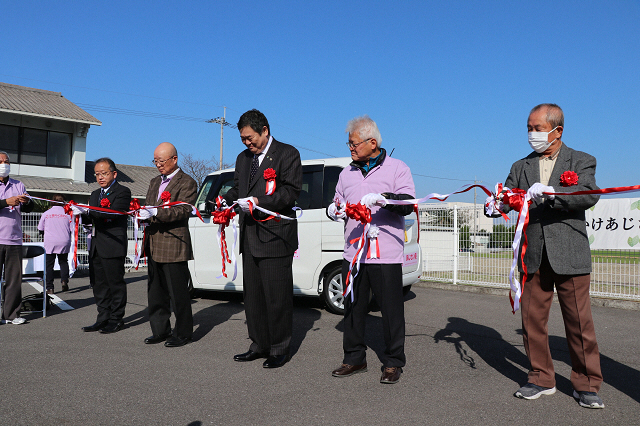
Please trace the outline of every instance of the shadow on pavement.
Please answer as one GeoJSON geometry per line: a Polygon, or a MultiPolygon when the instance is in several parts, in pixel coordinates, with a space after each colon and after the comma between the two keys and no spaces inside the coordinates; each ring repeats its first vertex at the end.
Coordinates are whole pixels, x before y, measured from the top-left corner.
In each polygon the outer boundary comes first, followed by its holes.
{"type": "Polygon", "coordinates": [[[205,336],[217,326],[229,320],[234,315],[244,310],[243,304],[235,300],[226,301],[228,302],[213,305],[195,312],[193,316],[195,330],[193,334],[193,341],[197,341],[205,336]]]}
{"type": "Polygon", "coordinates": [[[501,335],[495,329],[480,324],[476,324],[462,318],[450,317],[445,328],[436,332],[434,336],[435,343],[443,341],[453,344],[460,360],[470,368],[476,369],[476,360],[471,352],[476,354],[491,367],[520,386],[526,384],[529,365],[528,358],[517,348],[503,339],[501,335]],[[465,349],[465,344],[470,350],[465,349]]]}
{"type": "MultiPolygon", "coordinates": [[[[600,353],[601,368],[604,382],[620,391],[636,401],[640,403],[640,371],[621,363],[600,353]]],[[[550,336],[549,340],[553,359],[571,365],[570,356],[568,350],[568,344],[565,337],[555,336],[550,336]]],[[[568,390],[563,392],[571,394],[573,389],[570,384],[568,390]]]]}

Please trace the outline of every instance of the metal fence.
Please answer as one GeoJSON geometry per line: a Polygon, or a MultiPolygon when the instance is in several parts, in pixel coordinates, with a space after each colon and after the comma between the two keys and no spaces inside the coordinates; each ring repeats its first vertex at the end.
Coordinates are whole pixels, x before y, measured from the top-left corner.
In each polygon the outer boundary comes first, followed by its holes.
{"type": "MultiPolygon", "coordinates": [[[[508,223],[503,218],[490,220],[483,217],[483,205],[471,206],[449,206],[427,204],[419,206],[422,255],[423,259],[422,280],[509,288],[508,277],[513,259],[511,248],[517,220],[517,212],[510,212],[508,223]]],[[[595,296],[623,299],[640,300],[640,250],[592,250],[591,294],[595,296]]]]}
{"type": "MultiPolygon", "coordinates": [[[[21,214],[22,220],[23,242],[43,242],[43,238],[37,228],[40,218],[44,214],[36,211],[31,213],[25,213],[21,214]]],[[[88,269],[89,265],[89,259],[87,246],[88,232],[81,226],[78,234],[78,254],[77,258],[78,262],[78,270],[88,269]]],[[[128,251],[125,260],[125,268],[131,268],[134,266],[135,251],[134,230],[133,220],[129,217],[128,224],[128,251]]],[[[146,257],[140,260],[139,266],[144,267],[148,266],[146,257]]],[[[138,233],[138,248],[142,247],[142,232],[138,233]]]]}

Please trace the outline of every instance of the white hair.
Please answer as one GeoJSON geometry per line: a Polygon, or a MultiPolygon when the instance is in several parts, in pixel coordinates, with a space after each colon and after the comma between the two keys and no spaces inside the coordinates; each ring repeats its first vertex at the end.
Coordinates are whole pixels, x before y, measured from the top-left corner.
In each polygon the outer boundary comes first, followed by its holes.
{"type": "Polygon", "coordinates": [[[364,116],[357,117],[349,121],[346,128],[346,133],[352,133],[357,132],[362,141],[369,139],[375,139],[377,148],[380,148],[381,144],[381,135],[376,123],[367,115],[362,115],[364,116]]]}

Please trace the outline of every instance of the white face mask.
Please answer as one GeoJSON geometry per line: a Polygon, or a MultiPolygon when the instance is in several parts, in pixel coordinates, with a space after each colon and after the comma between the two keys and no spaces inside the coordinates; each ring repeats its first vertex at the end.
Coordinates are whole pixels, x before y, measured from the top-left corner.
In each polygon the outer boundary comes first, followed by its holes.
{"type": "Polygon", "coordinates": [[[7,164],[3,163],[1,164],[0,165],[0,177],[4,177],[3,178],[8,176],[10,172],[10,164],[7,164]]]}
{"type": "Polygon", "coordinates": [[[528,132],[528,140],[531,147],[534,151],[538,153],[542,153],[547,150],[550,146],[557,138],[550,142],[548,140],[548,135],[557,129],[557,125],[554,129],[549,132],[528,132]]]}

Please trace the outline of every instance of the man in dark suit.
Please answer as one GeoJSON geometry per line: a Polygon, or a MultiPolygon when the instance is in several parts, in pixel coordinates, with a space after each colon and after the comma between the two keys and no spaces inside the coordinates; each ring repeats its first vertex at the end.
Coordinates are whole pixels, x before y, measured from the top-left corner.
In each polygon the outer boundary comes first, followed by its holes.
{"type": "MultiPolygon", "coordinates": [[[[149,220],[150,224],[146,229],[145,252],[148,259],[148,299],[150,324],[153,335],[145,339],[145,344],[155,344],[165,341],[165,347],[179,347],[191,342],[193,330],[193,321],[190,296],[188,286],[190,275],[187,264],[193,257],[188,221],[192,214],[192,207],[184,204],[163,208],[148,208],[140,212],[141,218],[149,220]],[[176,320],[172,336],[170,321],[172,303],[176,320]]],[[[154,152],[154,163],[161,174],[151,180],[146,198],[147,204],[154,205],[178,201],[195,204],[197,195],[197,185],[195,180],[178,168],[178,157],[176,149],[171,143],[165,142],[159,145],[154,152]]]]}
{"type": "Polygon", "coordinates": [[[292,267],[293,255],[298,246],[297,221],[284,219],[279,221],[272,220],[260,221],[269,217],[256,209],[251,215],[250,204],[257,205],[284,216],[295,217],[292,209],[300,192],[302,181],[302,171],[299,153],[294,147],[277,141],[271,137],[268,119],[259,111],[254,109],[243,114],[237,124],[241,139],[247,148],[237,156],[234,179],[234,187],[224,196],[229,205],[237,201],[242,210],[240,214],[240,252],[243,256],[243,285],[245,309],[249,336],[252,342],[248,352],[234,356],[234,360],[241,362],[267,358],[263,364],[264,368],[279,368],[288,361],[292,329],[293,307],[293,282],[292,267]]]}
{"type": "MultiPolygon", "coordinates": [[[[124,266],[128,243],[127,232],[128,216],[97,211],[73,206],[74,215],[83,213],[83,222],[92,224],[92,240],[89,254],[95,274],[95,282],[93,290],[98,312],[96,323],[82,328],[86,332],[100,331],[105,334],[117,332],[125,326],[123,320],[127,299],[127,291],[124,276],[125,270],[124,266]]],[[[89,201],[89,206],[104,207],[114,210],[128,211],[131,199],[131,193],[130,189],[119,184],[116,180],[118,173],[114,162],[109,158],[101,158],[96,160],[94,168],[95,176],[100,188],[92,192],[89,201]]]]}
{"type": "MultiPolygon", "coordinates": [[[[585,210],[596,204],[599,195],[561,196],[553,192],[571,192],[598,189],[595,179],[596,159],[589,154],[571,149],[561,141],[564,123],[563,111],[556,104],[541,104],[532,109],[528,120],[529,142],[534,152],[513,164],[505,183],[506,187],[526,190],[533,200],[529,212],[529,223],[526,233],[528,244],[524,259],[527,274],[520,299],[524,346],[531,365],[527,383],[513,395],[525,399],[536,399],[541,396],[555,393],[555,374],[550,351],[547,324],[555,286],[562,312],[572,364],[571,380],[574,390],[574,396],[581,406],[591,408],[603,408],[604,404],[598,394],[602,381],[599,354],[590,306],[590,289],[591,256],[585,223],[585,210]],[[566,179],[569,175],[577,176],[577,181],[566,179]]],[[[524,272],[519,255],[519,271],[524,272]]]]}

